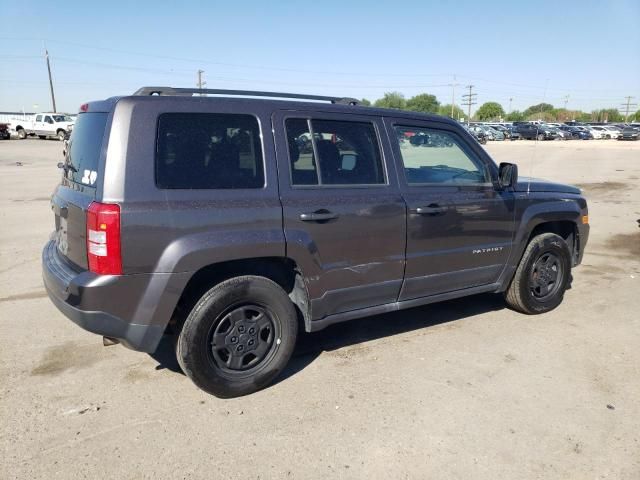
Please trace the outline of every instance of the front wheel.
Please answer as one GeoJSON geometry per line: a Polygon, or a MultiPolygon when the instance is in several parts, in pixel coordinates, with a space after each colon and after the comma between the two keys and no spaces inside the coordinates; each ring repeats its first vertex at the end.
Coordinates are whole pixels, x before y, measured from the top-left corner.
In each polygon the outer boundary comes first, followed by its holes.
{"type": "Polygon", "coordinates": [[[564,293],[569,283],[571,271],[571,252],[565,240],[558,235],[551,233],[544,233],[533,238],[527,247],[508,289],[505,293],[505,298],[508,305],[515,310],[528,314],[537,314],[546,312],[554,309],[562,302],[564,293]]]}
{"type": "Polygon", "coordinates": [[[177,340],[176,353],[179,364],[187,376],[202,390],[222,398],[231,398],[252,393],[269,385],[284,368],[292,354],[297,337],[298,323],[295,307],[286,293],[278,284],[264,277],[252,276],[242,276],[227,280],[217,285],[202,296],[190,313],[184,324],[177,340]]]}
{"type": "Polygon", "coordinates": [[[538,141],[542,141],[544,140],[544,136],[543,134],[539,134],[538,136],[537,134],[537,139],[538,141]]]}
{"type": "Polygon", "coordinates": [[[66,132],[63,130],[59,130],[57,133],[57,137],[59,141],[63,141],[65,140],[66,132]]]}

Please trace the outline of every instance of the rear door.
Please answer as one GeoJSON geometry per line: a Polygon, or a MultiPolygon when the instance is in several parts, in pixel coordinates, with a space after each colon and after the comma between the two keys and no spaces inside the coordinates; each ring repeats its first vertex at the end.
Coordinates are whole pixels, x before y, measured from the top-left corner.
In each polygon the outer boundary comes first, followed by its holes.
{"type": "Polygon", "coordinates": [[[311,301],[313,319],[396,301],[401,287],[404,269],[405,229],[405,204],[398,189],[395,168],[389,168],[389,144],[383,133],[384,127],[380,118],[356,115],[338,115],[317,111],[281,111],[273,115],[273,126],[276,143],[280,193],[284,216],[284,226],[288,256],[296,261],[302,271],[311,301]]]}
{"type": "Polygon", "coordinates": [[[65,160],[65,166],[60,184],[56,189],[52,197],[51,204],[55,217],[55,238],[58,251],[71,262],[82,269],[87,269],[86,234],[86,211],[89,205],[95,198],[97,185],[100,180],[99,175],[99,164],[103,149],[103,142],[107,128],[109,114],[105,112],[79,113],[65,160]]]}
{"type": "Polygon", "coordinates": [[[407,229],[407,258],[405,280],[399,300],[406,300],[489,284],[496,282],[506,263],[511,249],[514,224],[514,193],[496,190],[492,181],[497,172],[495,166],[483,153],[481,147],[471,140],[467,134],[447,123],[409,121],[402,119],[387,119],[386,121],[400,173],[400,188],[408,206],[407,229]]]}

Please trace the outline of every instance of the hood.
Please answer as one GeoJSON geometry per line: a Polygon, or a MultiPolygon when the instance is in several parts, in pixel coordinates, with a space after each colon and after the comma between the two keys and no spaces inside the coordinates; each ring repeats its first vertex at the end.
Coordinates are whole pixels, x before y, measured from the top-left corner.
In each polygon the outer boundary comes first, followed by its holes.
{"type": "Polygon", "coordinates": [[[576,194],[581,194],[581,190],[577,187],[570,185],[551,182],[541,179],[525,177],[519,177],[517,182],[516,191],[526,191],[528,190],[532,192],[552,192],[576,194]]]}

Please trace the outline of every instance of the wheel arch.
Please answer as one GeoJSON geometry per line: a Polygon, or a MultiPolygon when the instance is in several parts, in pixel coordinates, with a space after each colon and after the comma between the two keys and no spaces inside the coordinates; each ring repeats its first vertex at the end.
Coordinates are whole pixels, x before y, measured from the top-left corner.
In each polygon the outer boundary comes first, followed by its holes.
{"type": "Polygon", "coordinates": [[[246,275],[253,275],[268,278],[281,286],[289,296],[298,311],[299,319],[304,325],[306,331],[310,331],[311,318],[309,297],[302,273],[296,263],[288,257],[257,257],[217,262],[203,266],[190,277],[185,286],[175,308],[167,329],[171,331],[178,331],[180,327],[197,301],[208,290],[219,283],[234,277],[246,275]]]}

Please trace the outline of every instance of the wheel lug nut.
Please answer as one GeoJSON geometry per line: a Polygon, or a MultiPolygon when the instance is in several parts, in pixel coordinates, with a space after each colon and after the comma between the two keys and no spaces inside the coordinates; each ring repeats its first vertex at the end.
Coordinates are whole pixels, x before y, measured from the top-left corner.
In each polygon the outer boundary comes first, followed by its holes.
{"type": "Polygon", "coordinates": [[[231,342],[233,343],[237,343],[237,337],[233,336],[232,338],[231,336],[231,342]]]}
{"type": "Polygon", "coordinates": [[[256,333],[255,332],[255,327],[254,329],[253,327],[249,329],[249,333],[252,334],[256,333]]]}
{"type": "Polygon", "coordinates": [[[244,349],[243,345],[238,345],[237,347],[237,351],[239,352],[243,350],[244,349]]]}
{"type": "Polygon", "coordinates": [[[254,344],[254,340],[249,340],[248,343],[249,346],[252,346],[254,344]]]}
{"type": "Polygon", "coordinates": [[[244,333],[245,329],[245,327],[244,326],[240,326],[239,325],[238,330],[240,333],[244,333]]]}

